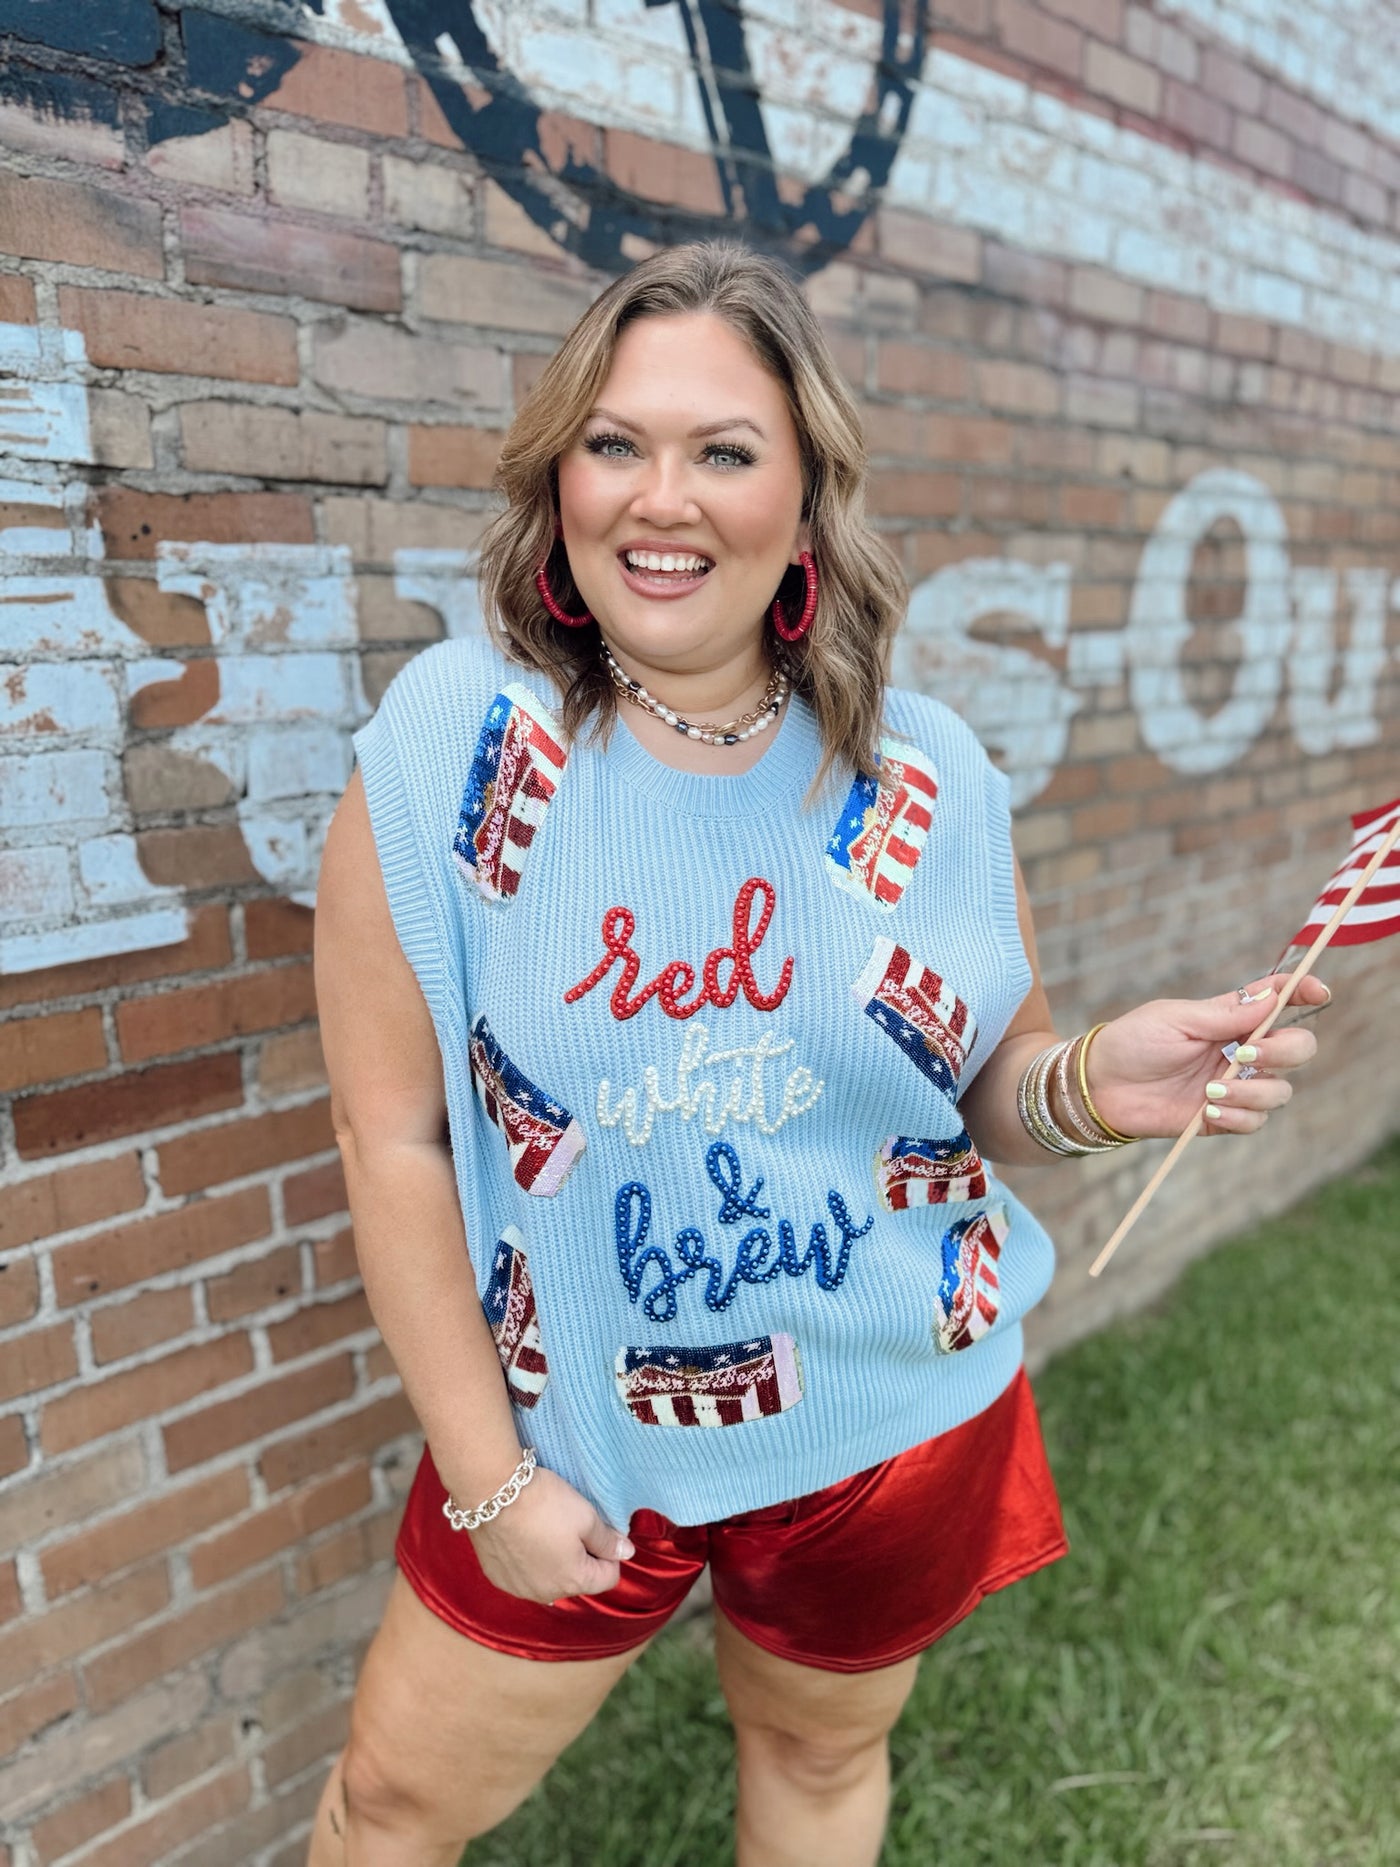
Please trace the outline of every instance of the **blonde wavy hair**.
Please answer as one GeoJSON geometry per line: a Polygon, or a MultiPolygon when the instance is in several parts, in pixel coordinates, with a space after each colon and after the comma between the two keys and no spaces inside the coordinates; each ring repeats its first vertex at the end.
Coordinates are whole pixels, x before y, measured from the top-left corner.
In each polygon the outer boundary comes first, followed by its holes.
{"type": "MultiPolygon", "coordinates": [[[[536,568],[547,558],[552,589],[567,611],[585,609],[556,534],[558,458],[576,441],[609,372],[620,334],[644,317],[712,313],[731,326],[783,388],[798,433],[804,477],[803,509],[821,584],[815,622],[800,644],[780,644],[797,690],[814,710],[825,750],[817,786],[835,766],[874,776],[891,642],[904,613],[907,592],[898,563],[865,516],[866,452],[856,406],[797,281],[777,261],[732,242],[700,242],[658,252],[612,283],[581,317],[538,379],[505,438],[496,479],[509,504],[490,524],[481,547],[479,577],[488,622],[508,656],[553,678],[561,692],[564,730],[573,738],[590,719],[605,739],[615,719],[617,695],[599,654],[598,629],[566,629],[548,616],[535,584],[536,568]]],[[[786,607],[801,606],[802,572],[795,566],[779,587],[786,607]]]]}

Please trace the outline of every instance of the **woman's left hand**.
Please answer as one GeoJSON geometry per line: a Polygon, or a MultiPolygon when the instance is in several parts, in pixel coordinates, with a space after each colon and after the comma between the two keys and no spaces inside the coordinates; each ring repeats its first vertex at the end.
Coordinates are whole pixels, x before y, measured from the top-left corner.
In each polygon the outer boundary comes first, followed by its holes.
{"type": "MultiPolygon", "coordinates": [[[[1089,1091],[1104,1120],[1121,1133],[1141,1137],[1176,1137],[1207,1102],[1220,1113],[1202,1123],[1203,1133],[1252,1133],[1291,1099],[1293,1088],[1286,1074],[1302,1067],[1316,1054],[1317,1040],[1310,1030],[1298,1027],[1271,1030],[1256,1046],[1258,1055],[1241,1059],[1262,1073],[1249,1080],[1233,1077],[1220,1097],[1208,1094],[1208,1085],[1220,1082],[1229,1066],[1221,1047],[1235,1040],[1242,1046],[1273,1006],[1288,974],[1280,973],[1253,981],[1245,988],[1254,998],[1244,1003],[1236,990],[1203,1000],[1151,1000],[1107,1024],[1093,1041],[1088,1064],[1089,1091]]],[[[1310,974],[1296,988],[1289,1005],[1320,1006],[1330,1002],[1328,989],[1310,974]]]]}

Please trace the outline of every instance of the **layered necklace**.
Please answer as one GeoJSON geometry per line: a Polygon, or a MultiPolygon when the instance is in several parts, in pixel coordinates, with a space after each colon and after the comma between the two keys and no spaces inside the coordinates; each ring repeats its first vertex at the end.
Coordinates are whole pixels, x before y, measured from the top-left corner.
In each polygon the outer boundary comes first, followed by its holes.
{"type": "Polygon", "coordinates": [[[694,723],[688,721],[650,694],[641,683],[626,675],[605,643],[602,647],[602,657],[616,688],[625,699],[666,723],[681,735],[698,742],[718,747],[738,744],[770,728],[789,692],[790,680],[782,665],[774,666],[765,693],[753,709],[724,724],[694,723]]]}

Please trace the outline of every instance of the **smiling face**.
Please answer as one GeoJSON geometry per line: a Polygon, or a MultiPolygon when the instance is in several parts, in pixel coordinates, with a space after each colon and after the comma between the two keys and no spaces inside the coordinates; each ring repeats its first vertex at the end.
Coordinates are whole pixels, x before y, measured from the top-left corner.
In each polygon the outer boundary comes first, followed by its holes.
{"type": "Polygon", "coordinates": [[[710,313],[641,318],[623,330],[610,370],[580,435],[558,461],[559,504],[564,541],[574,581],[618,658],[633,668],[695,674],[756,657],[769,604],[786,569],[807,546],[799,439],[783,389],[732,326],[710,313]]]}

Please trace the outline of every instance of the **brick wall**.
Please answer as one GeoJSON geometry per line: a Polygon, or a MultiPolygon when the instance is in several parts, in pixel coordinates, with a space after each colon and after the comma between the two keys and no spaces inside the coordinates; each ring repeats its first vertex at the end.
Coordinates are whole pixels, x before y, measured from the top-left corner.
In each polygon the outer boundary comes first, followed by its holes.
{"type": "MultiPolygon", "coordinates": [[[[960,704],[1012,772],[1046,978],[1065,1029],[1154,993],[1218,989],[1271,962],[1344,846],[1346,814],[1399,789],[1396,608],[1400,598],[1400,215],[1392,8],[1352,0],[1352,34],[1321,4],[1021,0],[774,0],[642,7],[640,0],[205,0],[0,0],[8,64],[0,98],[0,662],[0,1754],[0,1867],[293,1863],[385,1583],[394,1517],[416,1448],[410,1418],[359,1292],[315,1029],[309,913],[323,825],[349,770],[349,734],[408,655],[480,623],[473,564],[499,435],[553,345],[608,275],[663,240],[740,227],[799,263],[863,410],[875,459],[872,499],[912,585],[899,676],[960,704]]],[[[1214,1145],[1187,1160],[1108,1278],[1090,1286],[1083,1268],[1146,1174],[1141,1155],[1018,1177],[1056,1232],[1065,1264],[1037,1325],[1037,1353],[1145,1300],[1214,1239],[1354,1162],[1397,1122],[1399,974],[1382,947],[1340,955],[1308,1102],[1249,1147],[1214,1145]]]]}

